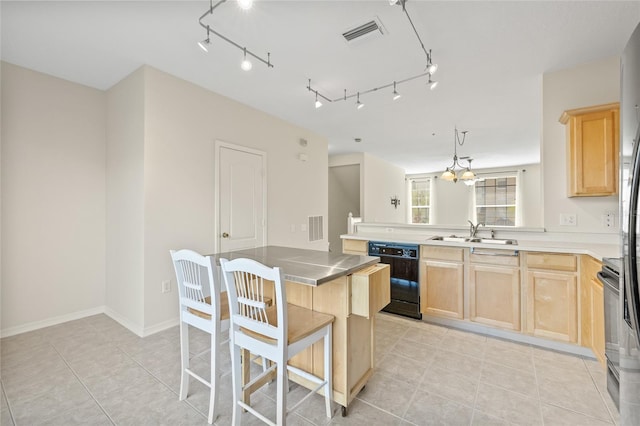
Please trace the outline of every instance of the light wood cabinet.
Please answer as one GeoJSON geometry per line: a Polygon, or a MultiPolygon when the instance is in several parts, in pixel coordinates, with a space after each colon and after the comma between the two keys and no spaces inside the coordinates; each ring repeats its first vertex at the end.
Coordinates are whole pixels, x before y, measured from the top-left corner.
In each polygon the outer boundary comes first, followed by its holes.
{"type": "Polygon", "coordinates": [[[479,250],[471,252],[469,270],[469,318],[471,321],[516,331],[521,331],[521,288],[519,256],[518,252],[513,250],[490,250],[486,252],[479,250]]]}
{"type": "Polygon", "coordinates": [[[351,290],[351,313],[368,318],[372,317],[390,303],[390,265],[386,264],[377,264],[364,269],[357,272],[352,275],[351,290]]]}
{"type": "Polygon", "coordinates": [[[420,253],[420,307],[421,313],[449,318],[462,319],[464,315],[463,307],[464,301],[464,249],[438,246],[422,246],[420,253]]]}
{"type": "Polygon", "coordinates": [[[565,111],[560,118],[560,122],[566,125],[567,133],[567,150],[568,196],[608,196],[617,194],[618,182],[619,122],[619,103],[602,105],[565,111]]]}
{"type": "Polygon", "coordinates": [[[580,259],[580,326],[581,330],[580,335],[581,339],[580,342],[582,346],[590,347],[603,366],[605,365],[604,302],[603,286],[597,277],[597,273],[602,269],[602,263],[588,255],[582,255],[580,259]]]}
{"type": "Polygon", "coordinates": [[[343,246],[342,250],[344,254],[365,255],[368,255],[368,241],[364,240],[344,239],[342,241],[343,246]]]}
{"type": "MultiPolygon", "coordinates": [[[[365,385],[373,373],[375,358],[375,317],[371,315],[384,300],[384,295],[390,287],[389,278],[389,265],[379,264],[358,271],[348,276],[343,276],[317,286],[305,285],[297,283],[287,282],[286,287],[287,302],[296,305],[334,315],[335,319],[332,327],[333,345],[332,351],[333,371],[333,400],[344,407],[348,406],[365,385]],[[367,300],[360,304],[359,309],[370,316],[353,314],[353,300],[364,295],[360,292],[368,293],[367,300]],[[352,293],[354,281],[356,281],[356,294],[352,293]]],[[[290,363],[302,369],[323,377],[323,345],[320,341],[291,359],[290,363]]],[[[290,372],[288,378],[311,389],[317,385],[300,375],[290,372]]]]}
{"type": "Polygon", "coordinates": [[[526,331],[536,336],[577,343],[578,339],[578,317],[576,259],[575,255],[545,253],[526,253],[526,284],[527,290],[526,331]]]}

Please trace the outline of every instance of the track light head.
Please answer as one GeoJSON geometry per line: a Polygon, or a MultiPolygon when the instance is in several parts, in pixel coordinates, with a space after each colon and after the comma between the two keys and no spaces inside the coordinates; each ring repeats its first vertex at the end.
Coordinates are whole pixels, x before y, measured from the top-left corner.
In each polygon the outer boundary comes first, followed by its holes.
{"type": "Polygon", "coordinates": [[[200,48],[205,52],[208,52],[208,49],[211,44],[210,40],[208,37],[207,39],[200,41],[197,43],[200,48]]]}
{"type": "Polygon", "coordinates": [[[396,87],[396,83],[394,80],[393,86],[394,90],[393,91],[393,98],[392,98],[394,101],[400,98],[402,96],[397,92],[396,87]]]}
{"type": "Polygon", "coordinates": [[[245,71],[249,71],[252,69],[252,65],[251,61],[247,59],[246,52],[246,47],[244,50],[244,56],[243,60],[241,64],[241,69],[245,71]]]}
{"type": "Polygon", "coordinates": [[[316,91],[315,107],[316,109],[321,107],[323,105],[321,101],[318,98],[318,92],[316,91]]]}
{"type": "Polygon", "coordinates": [[[427,71],[428,69],[429,74],[433,75],[437,70],[438,69],[438,65],[437,64],[429,63],[427,71]]]}
{"type": "Polygon", "coordinates": [[[238,0],[237,2],[239,7],[244,10],[248,10],[252,8],[253,0],[238,0]]]}
{"type": "Polygon", "coordinates": [[[364,105],[361,101],[360,103],[359,97],[359,93],[358,91],[357,98],[356,107],[358,110],[363,108],[364,106],[364,105]]]}
{"type": "Polygon", "coordinates": [[[430,90],[434,90],[437,87],[438,83],[437,81],[433,81],[431,78],[431,75],[429,75],[429,79],[427,84],[429,85],[430,90]]]}

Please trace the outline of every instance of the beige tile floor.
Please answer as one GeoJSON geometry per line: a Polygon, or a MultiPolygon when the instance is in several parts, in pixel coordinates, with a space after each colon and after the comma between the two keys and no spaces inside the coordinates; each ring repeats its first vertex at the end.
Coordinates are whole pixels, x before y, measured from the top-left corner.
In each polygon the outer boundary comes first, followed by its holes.
{"type": "MultiPolygon", "coordinates": [[[[618,414],[606,391],[604,369],[595,361],[380,313],[377,317],[377,369],[367,385],[350,407],[348,417],[342,417],[336,406],[332,420],[325,417],[321,398],[315,396],[289,417],[288,423],[294,425],[497,425],[521,424],[532,425],[602,425],[618,423],[618,414]]],[[[104,314],[90,317],[0,340],[1,425],[205,425],[209,390],[193,379],[188,399],[179,403],[179,332],[177,326],[146,338],[139,338],[104,314]]],[[[274,416],[275,386],[266,386],[253,396],[252,404],[274,416]]],[[[223,426],[231,423],[230,375],[222,382],[221,413],[215,423],[223,426]]],[[[192,352],[198,353],[210,344],[207,334],[192,332],[191,337],[192,352]]],[[[208,371],[207,354],[194,359],[196,370],[208,371]]],[[[290,404],[301,397],[303,389],[293,385],[289,395],[290,404]]],[[[246,413],[242,424],[253,425],[261,423],[246,413]]],[[[229,370],[228,354],[222,369],[229,370]]]]}

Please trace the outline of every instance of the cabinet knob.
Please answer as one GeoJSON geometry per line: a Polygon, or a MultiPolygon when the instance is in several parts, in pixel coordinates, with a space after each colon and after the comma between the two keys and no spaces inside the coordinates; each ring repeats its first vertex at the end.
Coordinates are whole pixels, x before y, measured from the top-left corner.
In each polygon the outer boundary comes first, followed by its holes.
{"type": "Polygon", "coordinates": [[[222,237],[225,238],[229,238],[229,234],[227,232],[223,232],[222,237]]]}

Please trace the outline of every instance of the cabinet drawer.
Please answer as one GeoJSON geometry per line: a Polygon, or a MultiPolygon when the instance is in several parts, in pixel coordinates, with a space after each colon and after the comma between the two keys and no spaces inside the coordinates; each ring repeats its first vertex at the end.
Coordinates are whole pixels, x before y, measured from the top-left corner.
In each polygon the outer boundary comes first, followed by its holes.
{"type": "Polygon", "coordinates": [[[577,259],[575,255],[567,254],[543,253],[529,252],[526,257],[527,257],[526,263],[528,268],[533,269],[537,269],[554,270],[575,272],[577,269],[577,259]]]}
{"type": "Polygon", "coordinates": [[[390,303],[390,265],[386,264],[376,264],[352,274],[351,279],[351,313],[357,315],[368,318],[374,315],[390,303]]]}
{"type": "Polygon", "coordinates": [[[348,254],[356,254],[367,255],[368,251],[368,241],[364,240],[343,239],[343,253],[348,254]]]}
{"type": "Polygon", "coordinates": [[[422,245],[420,251],[420,258],[426,258],[438,260],[446,260],[457,261],[462,262],[464,258],[464,248],[457,248],[437,246],[426,246],[422,245]]]}
{"type": "Polygon", "coordinates": [[[470,262],[474,264],[505,265],[503,266],[519,266],[519,252],[515,250],[486,249],[482,248],[472,248],[470,256],[470,262]]]}

